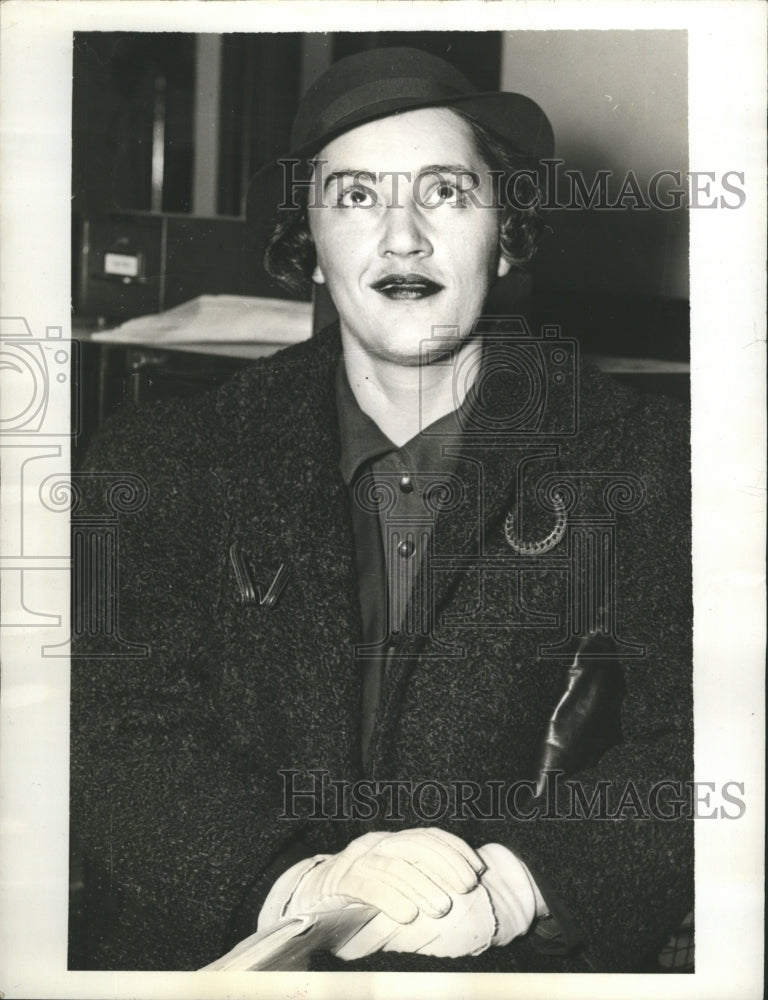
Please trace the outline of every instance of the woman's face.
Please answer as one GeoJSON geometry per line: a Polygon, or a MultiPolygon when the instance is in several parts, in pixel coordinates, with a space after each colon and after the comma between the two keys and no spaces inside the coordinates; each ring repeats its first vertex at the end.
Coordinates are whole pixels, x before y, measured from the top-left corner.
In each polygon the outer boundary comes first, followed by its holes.
{"type": "Polygon", "coordinates": [[[434,361],[443,343],[448,351],[470,334],[494,279],[508,271],[510,265],[499,253],[499,210],[494,206],[490,170],[476,150],[471,129],[461,117],[447,108],[414,110],[362,125],[327,143],[315,161],[316,190],[322,189],[323,198],[309,209],[309,223],[318,256],[314,280],[326,283],[340,317],[342,334],[373,357],[408,366],[423,363],[425,348],[434,361]]]}

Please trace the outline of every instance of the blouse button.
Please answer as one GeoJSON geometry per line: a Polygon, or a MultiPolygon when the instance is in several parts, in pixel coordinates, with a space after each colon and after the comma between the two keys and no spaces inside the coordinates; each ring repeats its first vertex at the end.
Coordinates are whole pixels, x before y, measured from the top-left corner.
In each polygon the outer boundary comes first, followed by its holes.
{"type": "Polygon", "coordinates": [[[412,479],[410,475],[406,473],[401,476],[399,483],[400,488],[403,493],[412,493],[414,488],[412,479]]]}

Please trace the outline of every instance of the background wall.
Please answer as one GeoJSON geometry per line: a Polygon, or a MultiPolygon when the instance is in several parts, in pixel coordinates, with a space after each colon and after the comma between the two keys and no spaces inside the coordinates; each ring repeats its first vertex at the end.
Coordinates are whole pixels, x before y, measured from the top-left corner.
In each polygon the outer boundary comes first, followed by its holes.
{"type": "MultiPolygon", "coordinates": [[[[556,140],[556,155],[565,161],[563,169],[579,169],[589,182],[599,169],[613,172],[612,188],[617,191],[626,172],[632,169],[644,191],[652,175],[661,170],[687,170],[687,34],[683,31],[650,31],[533,31],[504,33],[502,43],[501,88],[521,91],[539,102],[552,122],[556,140]]],[[[546,286],[572,290],[643,294],[682,299],[688,298],[688,231],[686,210],[665,211],[653,209],[558,211],[551,218],[554,235],[543,247],[535,273],[546,286]]]]}

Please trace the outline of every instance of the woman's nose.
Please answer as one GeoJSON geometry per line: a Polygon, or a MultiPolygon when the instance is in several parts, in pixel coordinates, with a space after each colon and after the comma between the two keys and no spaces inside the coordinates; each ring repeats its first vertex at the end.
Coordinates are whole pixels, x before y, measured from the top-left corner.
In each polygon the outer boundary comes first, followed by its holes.
{"type": "Polygon", "coordinates": [[[433,251],[432,245],[425,231],[424,221],[419,215],[417,207],[412,204],[395,201],[385,209],[383,221],[383,231],[378,250],[382,256],[424,257],[430,255],[433,251]]]}

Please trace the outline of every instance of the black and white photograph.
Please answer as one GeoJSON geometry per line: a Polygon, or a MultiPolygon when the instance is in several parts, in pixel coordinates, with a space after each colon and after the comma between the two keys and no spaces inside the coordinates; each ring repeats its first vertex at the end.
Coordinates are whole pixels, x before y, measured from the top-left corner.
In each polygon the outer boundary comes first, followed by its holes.
{"type": "Polygon", "coordinates": [[[199,996],[759,996],[762,974],[764,426],[765,74],[765,12],[756,4],[707,4],[518,4],[514,3],[5,3],[4,26],[3,206],[2,365],[3,554],[3,944],[13,976],[0,984],[3,996],[178,996],[199,986],[199,996]],[[58,68],[16,97],[25,55],[39,47],[58,68]],[[25,42],[47,13],[51,32],[25,42]]]}

